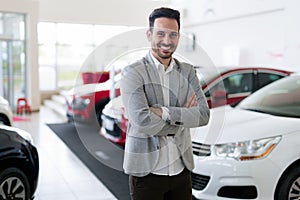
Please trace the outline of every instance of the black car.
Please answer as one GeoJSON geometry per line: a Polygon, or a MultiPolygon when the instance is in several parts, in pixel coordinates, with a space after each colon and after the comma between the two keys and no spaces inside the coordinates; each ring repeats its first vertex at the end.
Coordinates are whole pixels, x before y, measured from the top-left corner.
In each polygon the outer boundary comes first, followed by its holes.
{"type": "Polygon", "coordinates": [[[10,200],[14,199],[25,200],[33,199],[37,186],[38,182],[39,168],[39,158],[38,154],[37,149],[32,143],[32,139],[30,134],[20,129],[3,125],[0,125],[0,200],[10,200]]]}

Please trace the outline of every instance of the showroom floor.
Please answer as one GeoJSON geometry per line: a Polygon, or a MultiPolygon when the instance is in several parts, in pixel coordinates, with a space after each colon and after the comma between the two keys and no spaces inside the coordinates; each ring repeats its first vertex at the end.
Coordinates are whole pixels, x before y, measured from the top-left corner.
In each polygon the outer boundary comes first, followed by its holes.
{"type": "Polygon", "coordinates": [[[38,148],[40,159],[40,174],[38,187],[35,200],[111,200],[115,200],[116,198],[89,170],[70,150],[51,130],[46,124],[49,123],[57,123],[66,122],[66,119],[52,110],[46,107],[41,107],[40,111],[24,116],[17,116],[14,126],[27,131],[32,134],[35,144],[38,148]]]}

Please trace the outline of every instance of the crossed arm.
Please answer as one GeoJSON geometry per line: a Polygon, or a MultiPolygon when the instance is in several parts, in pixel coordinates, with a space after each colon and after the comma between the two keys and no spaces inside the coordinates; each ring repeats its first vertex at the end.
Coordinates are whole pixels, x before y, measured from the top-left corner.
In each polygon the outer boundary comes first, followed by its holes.
{"type": "MultiPolygon", "coordinates": [[[[184,105],[183,107],[188,108],[195,106],[197,106],[197,100],[196,95],[194,92],[188,99],[184,105]]],[[[150,107],[149,106],[150,111],[151,111],[155,114],[160,117],[162,117],[162,108],[150,107]]]]}
{"type": "MultiPolygon", "coordinates": [[[[123,71],[123,77],[121,81],[121,95],[129,121],[132,134],[137,135],[141,134],[152,135],[158,135],[162,136],[175,131],[180,127],[192,128],[202,126],[207,124],[209,120],[209,111],[205,97],[201,89],[201,87],[195,73],[192,73],[189,80],[190,90],[189,94],[192,94],[181,107],[173,106],[168,107],[170,119],[168,122],[162,119],[162,110],[161,106],[149,106],[149,100],[145,92],[145,81],[143,77],[144,73],[139,72],[132,68],[128,68],[123,71]]],[[[151,91],[155,96],[155,91],[150,89],[153,87],[146,87],[151,91]]]]}

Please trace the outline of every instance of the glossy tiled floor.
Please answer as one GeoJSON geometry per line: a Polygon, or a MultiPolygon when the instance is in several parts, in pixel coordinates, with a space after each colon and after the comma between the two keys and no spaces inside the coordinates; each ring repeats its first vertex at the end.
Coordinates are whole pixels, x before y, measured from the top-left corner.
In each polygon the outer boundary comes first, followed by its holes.
{"type": "Polygon", "coordinates": [[[46,124],[49,123],[58,123],[67,121],[64,117],[46,107],[41,107],[40,111],[21,117],[29,120],[14,121],[14,126],[25,130],[32,134],[35,143],[38,149],[40,158],[40,174],[38,187],[35,200],[112,200],[117,199],[110,192],[89,170],[68,148],[51,130],[46,124]]]}

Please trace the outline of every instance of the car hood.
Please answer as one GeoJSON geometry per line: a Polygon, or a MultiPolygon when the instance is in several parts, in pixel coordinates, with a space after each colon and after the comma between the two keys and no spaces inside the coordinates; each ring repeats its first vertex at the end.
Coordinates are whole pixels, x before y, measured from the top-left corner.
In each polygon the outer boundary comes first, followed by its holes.
{"type": "Polygon", "coordinates": [[[26,140],[32,144],[33,144],[33,139],[31,135],[32,134],[30,134],[26,131],[22,129],[14,127],[4,125],[0,125],[0,132],[2,131],[6,131],[4,130],[14,132],[21,136],[22,138],[26,140]]]}
{"type": "Polygon", "coordinates": [[[80,85],[76,86],[68,91],[68,95],[84,95],[93,93],[101,91],[110,90],[112,86],[111,87],[112,83],[111,81],[107,81],[103,83],[95,83],[80,85]]]}
{"type": "Polygon", "coordinates": [[[240,109],[241,108],[233,108],[229,106],[225,106],[211,109],[211,115],[209,123],[207,126],[200,127],[191,129],[192,140],[196,142],[208,144],[217,144],[249,140],[264,138],[280,135],[288,134],[300,130],[300,119],[296,118],[280,117],[262,113],[240,109]]]}
{"type": "Polygon", "coordinates": [[[104,108],[102,112],[105,115],[115,119],[121,120],[122,115],[124,106],[123,105],[122,101],[121,96],[118,96],[109,101],[109,102],[104,108]]]}
{"type": "Polygon", "coordinates": [[[5,114],[9,119],[11,125],[13,123],[12,116],[13,118],[13,113],[11,108],[9,102],[1,96],[0,97],[0,113],[5,114]]]}
{"type": "Polygon", "coordinates": [[[97,92],[108,90],[112,89],[113,87],[116,89],[120,87],[119,84],[120,78],[121,80],[121,73],[114,75],[114,78],[110,78],[110,79],[104,82],[100,83],[92,83],[88,84],[78,85],[68,91],[68,95],[84,95],[91,94],[97,92]]]}

